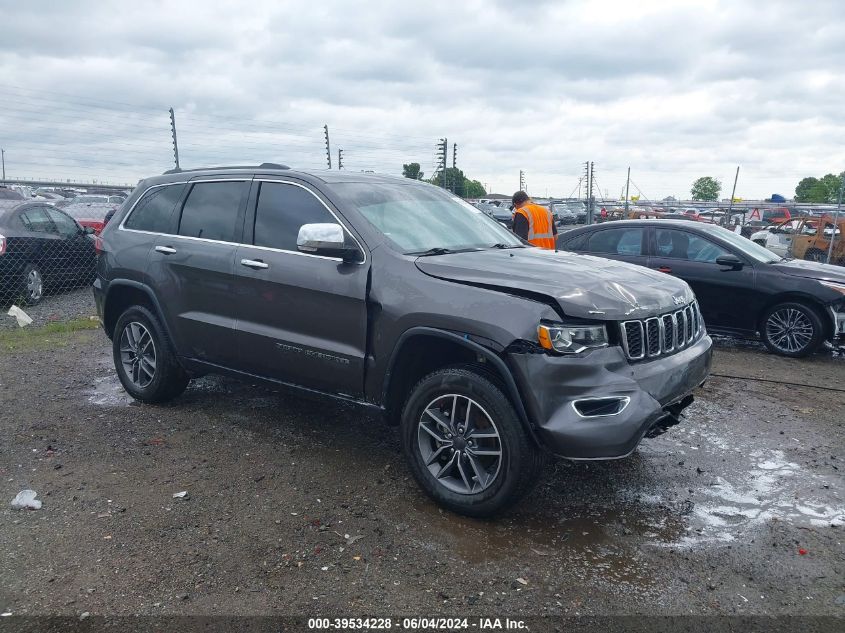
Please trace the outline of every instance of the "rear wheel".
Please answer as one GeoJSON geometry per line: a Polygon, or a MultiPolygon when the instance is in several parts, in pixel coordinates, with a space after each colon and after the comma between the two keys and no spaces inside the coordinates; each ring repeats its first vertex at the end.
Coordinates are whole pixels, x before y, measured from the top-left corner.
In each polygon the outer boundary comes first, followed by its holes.
{"type": "Polygon", "coordinates": [[[518,502],[534,485],[542,468],[543,455],[527,434],[512,405],[499,387],[486,377],[470,369],[455,367],[436,371],[422,379],[412,391],[404,407],[401,423],[402,447],[414,477],[426,493],[440,505],[457,513],[475,517],[487,517],[499,514],[518,502]]]}
{"type": "Polygon", "coordinates": [[[146,307],[137,305],[128,308],[118,319],[113,334],[113,359],[118,376],[126,391],[134,398],[143,402],[152,403],[164,402],[175,398],[185,390],[189,381],[187,374],[179,364],[169,340],[157,317],[146,307]]]}
{"type": "Polygon", "coordinates": [[[25,304],[30,306],[38,304],[43,297],[44,289],[44,280],[40,268],[34,264],[28,264],[25,268],[23,274],[23,295],[25,304]]]}
{"type": "Polygon", "coordinates": [[[763,342],[774,353],[791,357],[801,357],[806,356],[816,351],[823,342],[825,337],[823,323],[817,311],[806,304],[794,302],[786,302],[774,306],[768,310],[764,316],[761,331],[763,342]]]}

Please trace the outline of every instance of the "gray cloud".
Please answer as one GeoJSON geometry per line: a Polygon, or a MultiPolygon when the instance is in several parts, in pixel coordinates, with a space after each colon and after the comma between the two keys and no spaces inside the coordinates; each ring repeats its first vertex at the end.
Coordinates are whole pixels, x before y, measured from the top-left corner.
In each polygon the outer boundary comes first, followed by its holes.
{"type": "Polygon", "coordinates": [[[845,97],[845,23],[839,2],[658,2],[438,2],[404,5],[383,1],[356,5],[340,2],[175,3],[3,2],[0,9],[7,23],[0,46],[0,135],[12,175],[86,176],[128,181],[171,166],[167,108],[176,108],[183,162],[194,164],[274,160],[315,168],[323,166],[322,124],[329,123],[335,147],[343,147],[347,168],[399,172],[402,163],[417,160],[431,174],[436,140],[443,135],[458,143],[458,163],[470,175],[506,193],[515,188],[519,169],[525,169],[532,194],[568,194],[576,184],[583,160],[596,161],[600,187],[618,195],[628,164],[640,188],[652,198],[685,194],[696,176],[710,173],[729,183],[736,165],[741,164],[740,194],[749,197],[791,192],[800,177],[845,169],[845,135],[841,114],[845,97]]]}

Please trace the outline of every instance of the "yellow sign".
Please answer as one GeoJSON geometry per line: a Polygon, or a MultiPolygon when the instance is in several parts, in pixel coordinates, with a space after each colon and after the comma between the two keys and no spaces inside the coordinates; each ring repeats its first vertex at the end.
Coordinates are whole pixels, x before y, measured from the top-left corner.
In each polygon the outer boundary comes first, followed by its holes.
{"type": "Polygon", "coordinates": [[[630,200],[635,202],[638,201],[639,201],[640,197],[641,196],[631,196],[630,200]]]}

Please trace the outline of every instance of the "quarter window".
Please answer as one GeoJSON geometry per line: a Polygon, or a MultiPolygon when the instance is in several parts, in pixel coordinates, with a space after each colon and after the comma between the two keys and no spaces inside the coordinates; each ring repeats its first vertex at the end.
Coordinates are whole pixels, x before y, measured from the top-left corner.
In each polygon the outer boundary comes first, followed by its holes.
{"type": "Polygon", "coordinates": [[[263,182],[260,188],[254,226],[254,244],[289,251],[297,251],[297,239],[299,230],[304,224],[319,223],[338,223],[334,217],[313,194],[299,186],[287,184],[263,182]]]}
{"type": "Polygon", "coordinates": [[[235,242],[235,225],[243,195],[246,189],[246,182],[206,182],[194,184],[182,209],[178,235],[230,242],[235,242]]]}
{"type": "Polygon", "coordinates": [[[171,233],[171,217],[173,209],[180,198],[184,189],[184,183],[153,188],[146,193],[136,205],[124,224],[125,228],[158,233],[171,233]]]}
{"type": "Polygon", "coordinates": [[[635,256],[642,255],[643,228],[621,229],[607,229],[598,231],[590,235],[589,241],[586,250],[593,253],[602,253],[635,256]]]}

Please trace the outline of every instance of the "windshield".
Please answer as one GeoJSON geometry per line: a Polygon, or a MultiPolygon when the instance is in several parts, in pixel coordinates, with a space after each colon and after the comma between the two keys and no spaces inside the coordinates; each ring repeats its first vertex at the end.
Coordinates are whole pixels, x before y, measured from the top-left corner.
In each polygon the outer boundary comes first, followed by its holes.
{"type": "Polygon", "coordinates": [[[774,263],[784,259],[764,247],[742,236],[727,229],[713,225],[702,225],[710,232],[736,248],[749,257],[758,262],[765,263],[774,263]]]}
{"type": "Polygon", "coordinates": [[[509,247],[519,247],[524,244],[517,237],[491,218],[471,205],[437,187],[411,184],[338,183],[332,187],[336,192],[358,210],[375,229],[381,233],[404,254],[419,254],[434,249],[446,249],[453,251],[489,248],[498,245],[509,247]]]}

